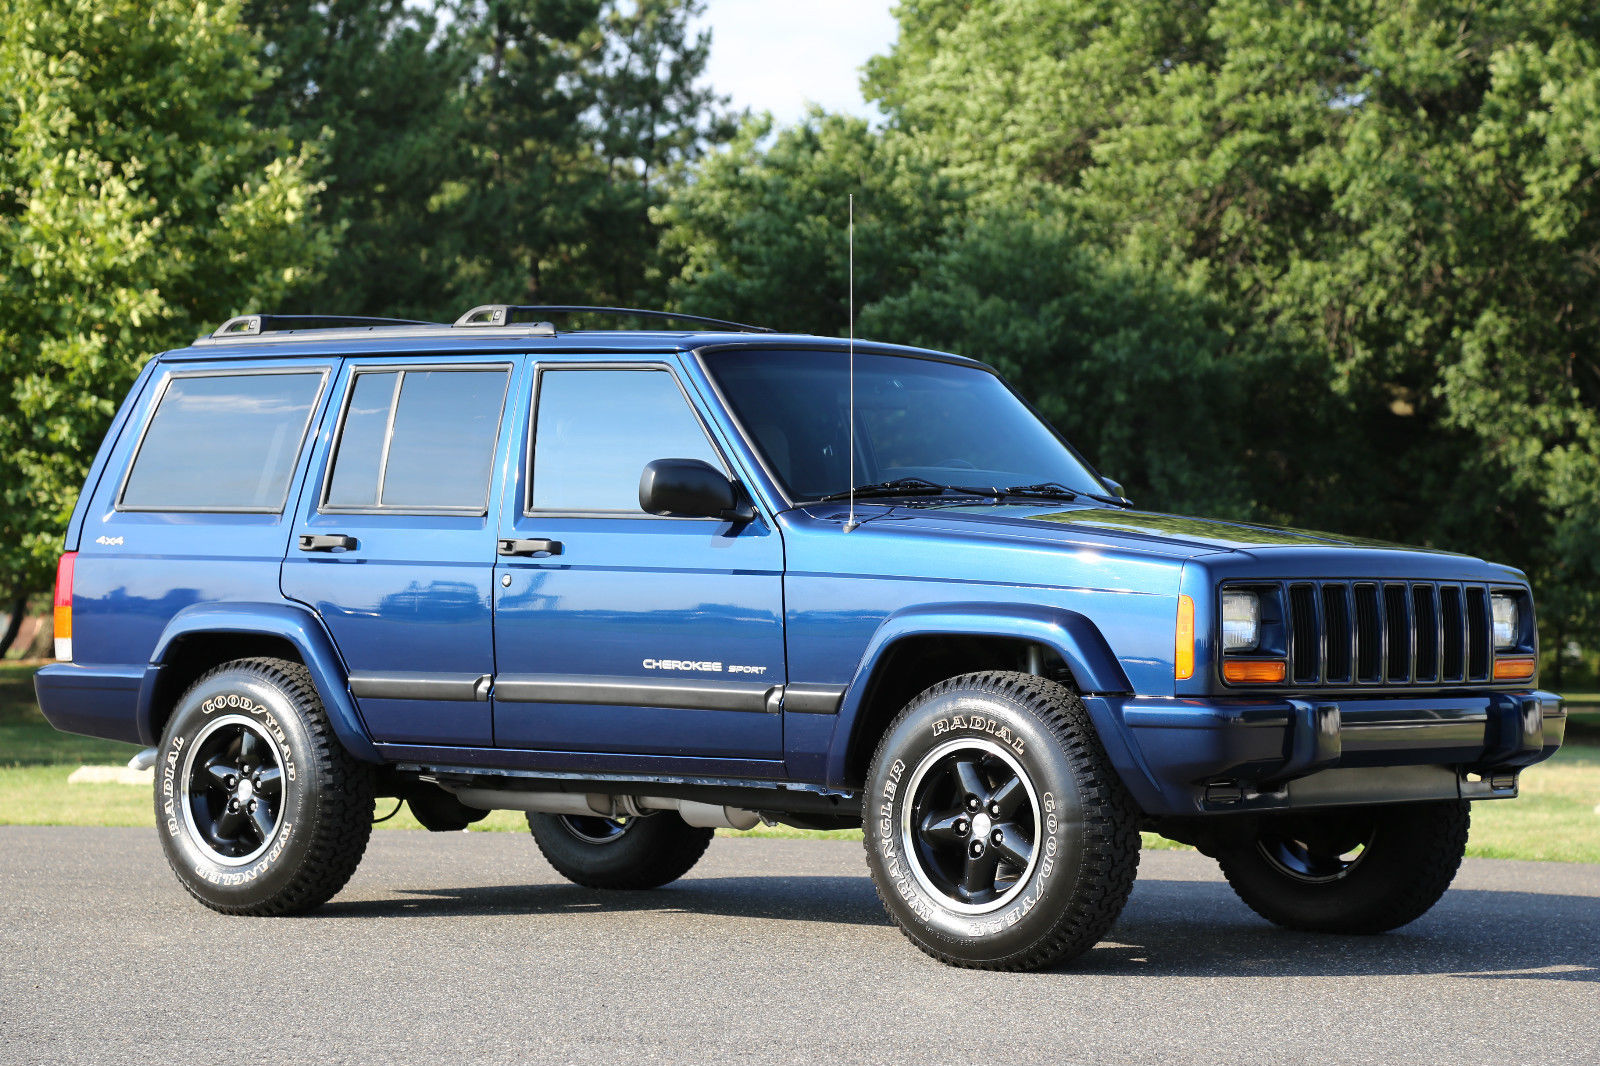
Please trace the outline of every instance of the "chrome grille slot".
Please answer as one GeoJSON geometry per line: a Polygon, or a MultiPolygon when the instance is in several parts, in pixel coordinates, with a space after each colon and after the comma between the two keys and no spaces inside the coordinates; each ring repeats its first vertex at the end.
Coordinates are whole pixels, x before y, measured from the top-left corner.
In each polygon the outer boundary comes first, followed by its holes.
{"type": "Polygon", "coordinates": [[[1359,633],[1352,625],[1349,599],[1350,589],[1343,584],[1324,584],[1322,588],[1325,652],[1323,678],[1326,683],[1347,683],[1351,681],[1352,650],[1359,633]]]}
{"type": "Polygon", "coordinates": [[[1377,588],[1375,584],[1365,583],[1354,586],[1356,642],[1357,653],[1356,680],[1362,683],[1376,683],[1382,681],[1383,655],[1383,642],[1382,619],[1377,588]]]}
{"type": "Polygon", "coordinates": [[[1465,646],[1468,638],[1468,633],[1464,623],[1461,587],[1453,585],[1441,585],[1438,591],[1438,600],[1440,619],[1440,632],[1442,637],[1440,677],[1442,682],[1462,681],[1465,646]]]}
{"type": "Polygon", "coordinates": [[[1484,681],[1489,679],[1492,633],[1488,618],[1487,596],[1489,592],[1484,588],[1468,588],[1466,597],[1468,636],[1468,681],[1484,681]]]}
{"type": "Polygon", "coordinates": [[[1439,680],[1439,656],[1440,636],[1434,586],[1417,584],[1412,587],[1415,664],[1412,677],[1420,683],[1439,680]]]}
{"type": "Polygon", "coordinates": [[[1290,585],[1292,673],[1294,683],[1315,683],[1319,678],[1319,668],[1321,637],[1314,586],[1307,584],[1290,585]]]}
{"type": "Polygon", "coordinates": [[[1385,680],[1392,683],[1404,683],[1410,680],[1412,631],[1409,599],[1406,586],[1402,585],[1384,585],[1386,663],[1385,680]]]}
{"type": "Polygon", "coordinates": [[[1298,686],[1422,686],[1432,687],[1490,683],[1493,656],[1488,587],[1454,582],[1388,582],[1377,580],[1291,581],[1280,585],[1287,632],[1288,684],[1298,686]]]}

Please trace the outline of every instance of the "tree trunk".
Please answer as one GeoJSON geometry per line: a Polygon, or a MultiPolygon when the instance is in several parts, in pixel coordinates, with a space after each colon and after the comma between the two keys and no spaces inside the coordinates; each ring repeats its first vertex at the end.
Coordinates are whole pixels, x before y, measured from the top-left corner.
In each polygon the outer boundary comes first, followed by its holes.
{"type": "Polygon", "coordinates": [[[27,607],[27,595],[18,595],[11,601],[10,616],[4,632],[0,637],[0,658],[3,658],[15,642],[25,616],[27,607]]]}

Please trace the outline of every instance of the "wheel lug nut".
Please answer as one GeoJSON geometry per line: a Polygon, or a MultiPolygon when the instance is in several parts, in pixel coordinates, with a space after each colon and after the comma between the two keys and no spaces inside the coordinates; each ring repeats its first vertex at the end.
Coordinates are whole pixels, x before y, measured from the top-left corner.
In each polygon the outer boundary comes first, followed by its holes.
{"type": "Polygon", "coordinates": [[[964,835],[969,829],[968,823],[963,819],[958,819],[954,824],[955,832],[964,835]]]}
{"type": "Polygon", "coordinates": [[[997,845],[1001,843],[1003,838],[1003,832],[997,829],[992,832],[990,840],[997,845]]]}
{"type": "Polygon", "coordinates": [[[247,805],[247,810],[250,812],[255,812],[257,804],[255,800],[250,800],[247,805]]]}
{"type": "Polygon", "coordinates": [[[980,841],[974,841],[971,846],[971,853],[974,857],[979,856],[984,852],[984,844],[980,841]]]}
{"type": "Polygon", "coordinates": [[[973,796],[968,796],[966,803],[967,807],[972,810],[976,810],[980,807],[980,803],[977,797],[973,796]]]}
{"type": "Polygon", "coordinates": [[[1000,814],[1000,809],[998,803],[991,803],[989,807],[989,813],[993,816],[998,817],[1000,814]]]}

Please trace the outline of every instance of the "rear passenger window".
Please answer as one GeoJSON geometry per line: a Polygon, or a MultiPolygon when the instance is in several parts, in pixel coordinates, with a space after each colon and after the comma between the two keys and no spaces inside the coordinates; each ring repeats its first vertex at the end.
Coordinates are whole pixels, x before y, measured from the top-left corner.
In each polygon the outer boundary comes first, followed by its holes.
{"type": "Polygon", "coordinates": [[[701,459],[721,469],[723,465],[672,373],[660,370],[562,369],[541,371],[539,378],[529,511],[639,512],[638,490],[645,464],[664,458],[701,459]]]}
{"type": "Polygon", "coordinates": [[[437,511],[483,513],[487,510],[492,462],[509,374],[507,367],[488,368],[357,371],[340,429],[323,509],[333,511],[399,510],[412,513],[437,511]]]}
{"type": "Polygon", "coordinates": [[[324,378],[322,371],[306,372],[176,375],[170,378],[137,451],[121,493],[119,509],[136,511],[282,512],[290,482],[324,378]]]}

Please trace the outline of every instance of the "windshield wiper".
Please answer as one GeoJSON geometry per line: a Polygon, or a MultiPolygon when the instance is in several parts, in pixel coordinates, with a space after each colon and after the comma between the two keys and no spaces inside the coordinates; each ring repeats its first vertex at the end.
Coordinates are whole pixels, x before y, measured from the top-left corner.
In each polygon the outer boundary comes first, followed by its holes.
{"type": "Polygon", "coordinates": [[[1069,501],[1077,499],[1083,493],[1056,482],[1042,482],[1025,485],[1010,486],[993,490],[994,495],[1002,497],[1031,497],[1069,501]]]}
{"type": "Polygon", "coordinates": [[[820,497],[818,502],[830,502],[847,499],[853,494],[860,498],[903,496],[942,495],[948,492],[966,495],[989,496],[999,495],[995,491],[942,484],[917,477],[904,477],[892,480],[859,486],[853,489],[836,492],[820,497]]]}

